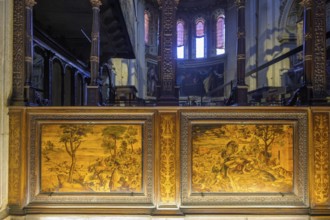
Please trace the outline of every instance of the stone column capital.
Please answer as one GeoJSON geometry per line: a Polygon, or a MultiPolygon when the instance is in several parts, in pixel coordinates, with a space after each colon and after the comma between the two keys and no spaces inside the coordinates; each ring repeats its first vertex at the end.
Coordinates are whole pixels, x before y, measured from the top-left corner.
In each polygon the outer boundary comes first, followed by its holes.
{"type": "Polygon", "coordinates": [[[32,8],[35,4],[37,4],[35,0],[25,0],[25,3],[26,7],[32,8]]]}
{"type": "Polygon", "coordinates": [[[100,0],[90,0],[90,2],[92,6],[93,7],[97,7],[98,8],[102,5],[102,1],[100,0]]]}
{"type": "Polygon", "coordinates": [[[311,8],[312,6],[312,0],[301,0],[299,4],[303,7],[307,8],[311,8]]]}
{"type": "Polygon", "coordinates": [[[238,9],[240,8],[244,8],[245,6],[245,0],[235,0],[235,4],[238,9]]]}

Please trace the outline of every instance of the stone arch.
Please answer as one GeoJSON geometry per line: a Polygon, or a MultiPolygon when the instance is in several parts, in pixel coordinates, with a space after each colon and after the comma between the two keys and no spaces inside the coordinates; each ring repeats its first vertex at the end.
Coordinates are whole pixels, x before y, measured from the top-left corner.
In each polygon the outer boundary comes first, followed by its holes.
{"type": "Polygon", "coordinates": [[[50,93],[51,101],[51,105],[55,106],[59,106],[63,105],[63,83],[64,67],[63,63],[59,58],[55,57],[51,60],[51,75],[50,79],[51,83],[50,93]]]}
{"type": "Polygon", "coordinates": [[[279,28],[281,32],[280,37],[280,42],[281,40],[285,40],[296,41],[298,37],[299,39],[301,32],[300,34],[299,26],[300,24],[297,22],[302,22],[303,18],[303,7],[300,5],[298,0],[283,0],[281,3],[280,9],[279,28]]]}
{"type": "Polygon", "coordinates": [[[73,100],[74,94],[74,68],[67,64],[64,69],[63,82],[63,105],[66,106],[70,106],[74,104],[73,100]]]}

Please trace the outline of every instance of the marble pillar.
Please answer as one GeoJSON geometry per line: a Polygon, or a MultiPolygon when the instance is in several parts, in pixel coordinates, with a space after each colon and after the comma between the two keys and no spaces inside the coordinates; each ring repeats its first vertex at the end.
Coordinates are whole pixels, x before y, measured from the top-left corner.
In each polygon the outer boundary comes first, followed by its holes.
{"type": "Polygon", "coordinates": [[[92,29],[92,34],[91,32],[92,40],[91,44],[90,63],[91,68],[90,71],[91,77],[91,81],[89,85],[87,87],[87,105],[92,106],[99,105],[100,100],[99,83],[99,74],[100,46],[100,7],[102,4],[101,0],[90,0],[92,7],[93,14],[92,29]]]}

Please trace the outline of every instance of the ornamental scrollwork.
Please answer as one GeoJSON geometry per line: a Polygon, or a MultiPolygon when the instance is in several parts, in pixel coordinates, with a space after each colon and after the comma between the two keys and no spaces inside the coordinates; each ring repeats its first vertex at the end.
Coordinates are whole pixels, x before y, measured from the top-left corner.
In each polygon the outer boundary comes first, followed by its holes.
{"type": "Polygon", "coordinates": [[[161,182],[160,189],[160,197],[161,203],[166,204],[173,204],[176,199],[176,191],[175,193],[176,185],[176,181],[175,177],[176,165],[175,153],[176,145],[175,141],[176,139],[175,115],[165,114],[160,117],[161,121],[160,128],[160,149],[161,153],[160,158],[160,184],[161,182]]]}
{"type": "Polygon", "coordinates": [[[329,196],[330,192],[329,187],[330,180],[329,173],[329,113],[316,113],[313,118],[314,124],[313,128],[314,132],[313,131],[314,151],[314,172],[313,176],[314,182],[314,187],[313,194],[314,202],[318,204],[326,204],[329,200],[329,196]]]}

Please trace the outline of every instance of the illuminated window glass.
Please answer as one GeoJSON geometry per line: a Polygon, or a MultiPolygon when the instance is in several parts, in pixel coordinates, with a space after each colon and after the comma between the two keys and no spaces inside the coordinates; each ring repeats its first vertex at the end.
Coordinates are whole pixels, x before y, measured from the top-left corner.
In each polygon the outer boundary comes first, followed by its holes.
{"type": "Polygon", "coordinates": [[[150,43],[149,42],[149,27],[150,17],[147,11],[145,11],[144,16],[144,39],[146,44],[150,43]]]}
{"type": "Polygon", "coordinates": [[[184,57],[184,25],[183,21],[178,21],[177,24],[177,58],[183,59],[184,57]]]}
{"type": "Polygon", "coordinates": [[[216,46],[216,51],[217,55],[226,53],[225,52],[225,28],[224,17],[225,16],[222,15],[218,16],[216,24],[216,41],[217,39],[216,46]]]}
{"type": "Polygon", "coordinates": [[[204,50],[205,38],[205,34],[204,20],[198,20],[196,23],[196,58],[204,58],[204,50]]]}

